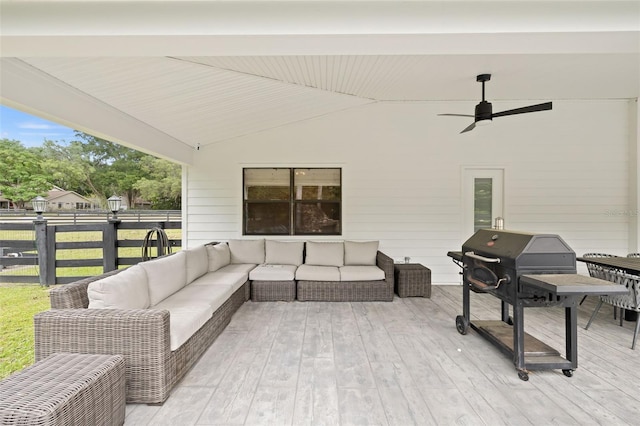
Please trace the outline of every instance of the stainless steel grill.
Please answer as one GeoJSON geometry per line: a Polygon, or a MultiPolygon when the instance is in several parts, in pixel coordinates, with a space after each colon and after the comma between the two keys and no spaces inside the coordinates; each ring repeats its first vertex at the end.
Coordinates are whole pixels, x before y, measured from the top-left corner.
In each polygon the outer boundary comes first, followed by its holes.
{"type": "Polygon", "coordinates": [[[586,295],[615,294],[622,290],[610,282],[576,274],[576,254],[559,235],[547,234],[537,234],[491,229],[478,231],[463,244],[461,252],[454,251],[447,254],[462,268],[463,282],[463,314],[456,318],[456,329],[462,334],[467,334],[469,326],[513,358],[519,377],[523,380],[529,380],[529,370],[544,369],[561,369],[569,378],[577,367],[577,300],[586,295]],[[564,357],[557,351],[524,331],[524,307],[547,307],[551,306],[565,306],[566,353],[564,357]],[[501,320],[470,321],[470,292],[489,293],[501,300],[501,320]],[[510,316],[510,306],[514,312],[510,316]]]}

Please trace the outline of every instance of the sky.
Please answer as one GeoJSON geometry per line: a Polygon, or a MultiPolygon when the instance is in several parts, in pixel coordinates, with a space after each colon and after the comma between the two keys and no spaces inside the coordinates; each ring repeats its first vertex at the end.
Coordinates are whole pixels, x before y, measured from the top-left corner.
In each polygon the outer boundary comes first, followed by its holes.
{"type": "Polygon", "coordinates": [[[41,146],[45,139],[60,142],[65,141],[69,142],[75,139],[74,134],[74,130],[53,122],[48,121],[2,105],[0,105],[0,139],[4,138],[12,140],[18,140],[26,147],[41,146]]]}

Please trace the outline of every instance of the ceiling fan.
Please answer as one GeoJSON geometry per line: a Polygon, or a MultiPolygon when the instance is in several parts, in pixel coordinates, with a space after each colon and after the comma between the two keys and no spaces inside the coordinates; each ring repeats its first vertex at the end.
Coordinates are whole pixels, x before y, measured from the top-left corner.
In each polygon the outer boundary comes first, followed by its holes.
{"type": "Polygon", "coordinates": [[[467,132],[473,129],[478,125],[479,126],[491,123],[494,118],[518,114],[549,110],[552,110],[552,102],[548,102],[540,104],[523,107],[495,113],[492,112],[492,103],[485,101],[485,82],[491,80],[491,74],[479,74],[476,80],[482,83],[482,100],[475,108],[475,115],[459,114],[452,114],[448,113],[442,114],[437,114],[440,116],[450,116],[473,117],[475,121],[460,132],[463,133],[467,132]]]}

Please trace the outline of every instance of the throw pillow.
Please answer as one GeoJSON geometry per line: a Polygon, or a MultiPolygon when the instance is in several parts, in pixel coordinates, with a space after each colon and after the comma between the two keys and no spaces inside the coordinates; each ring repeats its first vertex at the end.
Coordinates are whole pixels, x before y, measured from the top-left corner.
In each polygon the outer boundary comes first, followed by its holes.
{"type": "Polygon", "coordinates": [[[221,243],[213,245],[208,245],[206,246],[208,258],[208,268],[209,272],[214,272],[221,268],[230,264],[230,252],[229,247],[227,243],[221,243]]]}

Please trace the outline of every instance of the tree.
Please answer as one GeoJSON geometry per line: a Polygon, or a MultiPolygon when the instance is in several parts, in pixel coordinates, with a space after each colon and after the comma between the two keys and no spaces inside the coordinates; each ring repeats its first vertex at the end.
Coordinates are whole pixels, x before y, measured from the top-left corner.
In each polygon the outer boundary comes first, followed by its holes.
{"type": "Polygon", "coordinates": [[[148,177],[144,177],[137,182],[134,186],[140,191],[141,197],[152,202],[153,208],[160,209],[181,209],[181,169],[180,165],[158,158],[153,158],[143,164],[143,170],[147,173],[148,177]]]}
{"type": "Polygon", "coordinates": [[[72,141],[65,146],[47,140],[42,149],[43,155],[47,160],[43,163],[43,167],[52,177],[56,184],[67,189],[72,189],[81,194],[94,196],[100,199],[105,207],[107,197],[115,194],[124,195],[128,206],[133,207],[135,199],[139,196],[139,192],[133,185],[144,176],[142,165],[147,157],[154,158],[140,152],[81,132],[76,132],[76,136],[79,140],[72,141]]]}
{"type": "Polygon", "coordinates": [[[0,193],[2,193],[3,197],[13,202],[15,208],[25,208],[25,203],[39,195],[45,195],[51,188],[51,184],[46,173],[43,172],[41,167],[42,159],[37,150],[31,150],[24,147],[21,142],[14,140],[0,139],[0,169],[0,193]]]}

